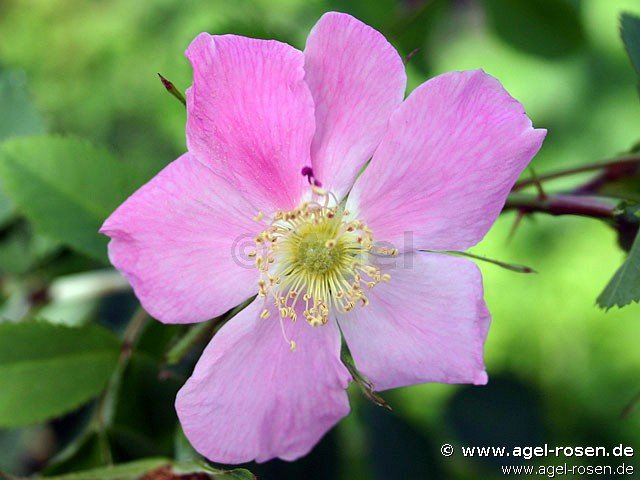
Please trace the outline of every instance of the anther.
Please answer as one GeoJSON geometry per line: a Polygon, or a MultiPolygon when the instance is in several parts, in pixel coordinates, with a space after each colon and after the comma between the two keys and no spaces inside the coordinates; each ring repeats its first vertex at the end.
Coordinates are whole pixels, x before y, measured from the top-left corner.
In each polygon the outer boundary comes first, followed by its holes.
{"type": "MultiPolygon", "coordinates": [[[[339,200],[330,192],[325,191],[314,177],[312,167],[306,167],[300,172],[308,178],[312,192],[318,196],[290,211],[276,211],[269,225],[255,239],[255,248],[247,255],[253,259],[260,272],[259,289],[258,294],[265,299],[265,305],[260,314],[261,318],[277,316],[284,339],[294,352],[296,343],[287,336],[285,329],[285,321],[297,322],[298,311],[310,326],[321,326],[328,323],[333,309],[343,313],[369,304],[365,291],[390,278],[388,274],[382,275],[379,268],[369,264],[369,251],[392,255],[398,250],[374,246],[373,232],[359,220],[346,219],[349,213],[341,209],[339,200]],[[295,309],[299,301],[303,302],[299,310],[295,309]],[[266,305],[269,300],[273,306],[266,305]]],[[[265,218],[258,212],[256,219],[265,218]]]]}
{"type": "Polygon", "coordinates": [[[327,195],[327,191],[322,188],[321,187],[316,185],[312,185],[311,188],[313,192],[320,196],[325,196],[327,195]]]}

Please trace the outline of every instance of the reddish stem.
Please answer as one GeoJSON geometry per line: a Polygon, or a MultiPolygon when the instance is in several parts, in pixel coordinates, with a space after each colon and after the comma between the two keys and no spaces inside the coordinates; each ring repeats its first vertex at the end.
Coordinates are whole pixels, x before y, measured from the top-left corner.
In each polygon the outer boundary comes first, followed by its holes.
{"type": "Polygon", "coordinates": [[[512,190],[514,192],[533,185],[537,183],[572,175],[582,173],[604,169],[608,170],[604,175],[608,181],[632,174],[640,164],[640,156],[634,154],[633,156],[623,157],[580,166],[539,175],[519,181],[514,186],[512,190]]]}
{"type": "Polygon", "coordinates": [[[585,216],[595,218],[614,218],[616,205],[611,202],[603,198],[561,194],[551,195],[542,199],[535,195],[519,194],[518,193],[509,195],[503,211],[515,209],[525,213],[541,212],[553,215],[572,215],[585,216]]]}

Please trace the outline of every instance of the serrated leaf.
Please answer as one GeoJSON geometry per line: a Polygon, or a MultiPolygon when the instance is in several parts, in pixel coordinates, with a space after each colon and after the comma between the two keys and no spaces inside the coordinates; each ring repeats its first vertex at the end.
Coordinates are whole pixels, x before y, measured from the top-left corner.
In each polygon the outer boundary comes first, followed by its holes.
{"type": "Polygon", "coordinates": [[[635,239],[626,260],[614,275],[597,300],[597,303],[601,308],[608,309],[614,306],[622,307],[634,302],[640,302],[640,234],[638,234],[635,239]]]}
{"type": "Polygon", "coordinates": [[[629,56],[633,66],[638,74],[640,76],[640,17],[628,13],[624,13],[621,15],[620,26],[620,34],[626,50],[629,56]]]}
{"type": "Polygon", "coordinates": [[[85,141],[71,137],[39,136],[12,139],[4,143],[0,149],[0,177],[5,191],[18,207],[35,226],[37,231],[104,262],[107,260],[107,238],[99,234],[98,230],[109,214],[152,174],[139,166],[117,160],[105,150],[96,147],[85,141]]]}
{"type": "Polygon", "coordinates": [[[566,0],[530,0],[524,1],[502,0],[485,0],[488,21],[501,38],[513,46],[526,52],[544,57],[559,57],[571,54],[578,50],[585,42],[585,35],[580,19],[578,8],[566,0]]]}
{"type": "Polygon", "coordinates": [[[77,328],[58,326],[42,322],[18,323],[0,323],[0,427],[16,427],[43,421],[70,411],[96,396],[105,386],[116,366],[120,350],[119,340],[107,330],[95,325],[89,325],[77,328]]]}

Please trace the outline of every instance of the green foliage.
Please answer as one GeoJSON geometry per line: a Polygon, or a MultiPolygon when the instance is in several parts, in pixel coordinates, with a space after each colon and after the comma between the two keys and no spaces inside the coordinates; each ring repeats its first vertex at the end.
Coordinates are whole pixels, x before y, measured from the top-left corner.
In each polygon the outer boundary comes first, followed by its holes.
{"type": "Polygon", "coordinates": [[[29,96],[26,86],[26,80],[23,73],[11,71],[4,71],[0,70],[0,141],[15,136],[40,134],[45,132],[45,128],[42,120],[39,114],[29,96]]]}
{"type": "Polygon", "coordinates": [[[205,474],[211,480],[255,480],[256,477],[247,470],[243,469],[225,470],[214,468],[204,463],[190,462],[173,463],[171,460],[163,458],[147,458],[147,459],[116,465],[88,470],[58,476],[44,477],[51,480],[138,480],[145,475],[154,472],[158,473],[157,478],[169,478],[171,474],[178,475],[205,474]]]}
{"type": "Polygon", "coordinates": [[[211,480],[255,480],[256,478],[252,473],[245,469],[224,470],[213,467],[203,462],[183,462],[179,463],[173,464],[172,468],[173,472],[179,475],[184,475],[200,473],[207,474],[211,480]]]}
{"type": "MultiPolygon", "coordinates": [[[[45,132],[44,124],[38,113],[27,92],[25,76],[19,72],[0,70],[0,142],[13,136],[41,134],[45,132]]],[[[14,214],[14,206],[0,189],[0,226],[6,223],[14,214]]]]}
{"type": "Polygon", "coordinates": [[[0,323],[0,427],[13,427],[35,423],[63,414],[76,408],[98,394],[104,387],[115,368],[120,350],[118,338],[95,324],[77,328],[69,328],[41,322],[28,323],[0,323]]]}
{"type": "Polygon", "coordinates": [[[202,322],[189,328],[185,334],[177,340],[167,353],[166,357],[168,365],[174,365],[180,362],[193,347],[196,343],[200,341],[208,335],[211,336],[212,327],[209,322],[202,322]]]}
{"type": "Polygon", "coordinates": [[[137,457],[152,455],[171,455],[174,444],[176,423],[174,402],[176,394],[186,378],[160,378],[163,372],[158,362],[143,353],[134,353],[124,373],[116,402],[113,423],[109,428],[109,437],[114,450],[125,452],[129,456],[137,457]]]}
{"type": "Polygon", "coordinates": [[[14,213],[14,207],[12,203],[8,197],[0,190],[0,226],[4,226],[12,217],[14,213]]]}
{"type": "Polygon", "coordinates": [[[524,1],[502,0],[485,0],[486,9],[489,20],[498,35],[504,40],[517,48],[529,53],[545,57],[560,57],[576,52],[584,43],[585,37],[579,14],[578,9],[567,0],[530,0],[524,1]]]}
{"type": "Polygon", "coordinates": [[[107,436],[103,432],[89,429],[76,438],[61,452],[52,459],[46,469],[41,472],[45,476],[53,476],[66,473],[72,471],[78,471],[87,470],[104,466],[110,464],[112,459],[107,436]]]}
{"type": "Polygon", "coordinates": [[[23,221],[17,221],[5,234],[0,237],[0,273],[19,275],[24,274],[31,270],[36,265],[55,251],[58,246],[56,242],[42,235],[34,234],[30,225],[23,221]]]}
{"type": "MultiPolygon", "coordinates": [[[[155,72],[164,72],[182,91],[191,83],[191,67],[182,55],[187,44],[200,30],[282,40],[302,49],[308,29],[326,9],[350,12],[380,30],[403,56],[420,46],[421,50],[408,64],[409,90],[436,73],[479,67],[496,76],[525,107],[536,125],[550,130],[537,164],[542,170],[609,157],[637,140],[639,109],[634,88],[635,77],[616,34],[621,2],[564,0],[485,0],[484,13],[476,2],[332,0],[308,3],[300,0],[223,0],[213,9],[209,0],[153,2],[52,0],[27,9],[19,1],[9,0],[2,6],[0,29],[11,42],[0,43],[0,62],[24,69],[50,126],[57,132],[72,132],[115,151],[131,165],[75,139],[57,139],[71,146],[66,154],[52,154],[47,140],[38,148],[14,139],[8,167],[0,150],[0,179],[13,184],[12,199],[0,196],[0,287],[6,304],[20,303],[35,288],[55,286],[59,276],[105,267],[106,239],[95,233],[106,215],[160,166],[184,151],[184,109],[164,93],[155,72]],[[130,171],[131,183],[118,191],[117,179],[127,176],[130,171]],[[14,199],[27,218],[15,218],[14,199]],[[60,248],[60,241],[92,257],[60,248]],[[588,31],[589,51],[580,52],[585,35],[588,31]]],[[[545,397],[543,417],[531,423],[549,426],[543,440],[551,444],[636,443],[640,418],[635,411],[625,422],[608,422],[636,392],[639,361],[637,305],[605,314],[590,304],[604,278],[596,273],[610,270],[618,255],[610,231],[598,222],[572,217],[553,218],[540,214],[531,223],[525,218],[510,244],[504,244],[514,219],[504,215],[475,251],[483,257],[507,258],[538,268],[540,276],[515,275],[482,265],[487,298],[494,320],[486,354],[491,383],[483,388],[431,385],[384,393],[397,410],[391,415],[353,395],[354,412],[338,427],[336,453],[328,456],[320,443],[306,459],[293,463],[275,461],[252,467],[263,479],[412,477],[485,478],[496,472],[478,471],[478,461],[465,466],[437,455],[439,444],[452,441],[481,444],[487,436],[470,436],[451,428],[444,417],[457,415],[478,434],[489,434],[500,443],[537,444],[542,440],[525,428],[495,428],[497,423],[473,421],[479,411],[486,417],[503,414],[524,420],[535,393],[545,397]],[[510,397],[497,380],[504,373],[531,387],[531,395],[510,397]],[[493,389],[493,396],[473,405],[455,402],[455,392],[483,395],[493,389]],[[345,466],[362,474],[344,474],[345,466]],[[328,476],[319,465],[336,470],[328,476]]],[[[191,327],[148,323],[123,370],[121,381],[107,390],[114,406],[111,421],[96,422],[95,410],[88,408],[42,429],[55,432],[56,456],[44,475],[64,475],[63,480],[133,478],[178,463],[171,473],[209,468],[181,462],[196,459],[183,436],[176,441],[175,391],[185,382],[214,324],[191,327]],[[112,460],[116,467],[102,468],[112,460]]],[[[36,119],[33,132],[9,116],[33,113],[19,73],[11,83],[2,71],[0,77],[14,97],[26,99],[25,108],[6,108],[13,103],[0,96],[0,124],[13,128],[11,136],[43,133],[43,121],[36,119]]],[[[627,200],[638,199],[638,174],[608,182],[594,193],[627,200]]],[[[124,328],[127,318],[112,304],[104,301],[87,320],[99,320],[117,332],[124,328]]],[[[37,458],[20,445],[8,447],[27,458],[9,467],[0,457],[0,468],[23,473],[44,458],[39,449],[37,458]]],[[[624,247],[630,250],[638,227],[633,217],[615,225],[624,247]]],[[[629,20],[622,19],[623,38],[630,37],[629,20]]],[[[36,438],[31,444],[46,448],[49,439],[36,438]]],[[[207,471],[214,478],[230,478],[229,474],[207,471]]],[[[45,307],[59,302],[52,296],[45,307]]],[[[519,265],[503,265],[524,272],[519,265]]]]}
{"type": "Polygon", "coordinates": [[[640,75],[640,17],[627,13],[621,14],[620,25],[620,34],[626,50],[633,65],[638,75],[640,75]]]}
{"type": "Polygon", "coordinates": [[[635,239],[628,256],[626,260],[614,275],[597,300],[598,305],[602,308],[608,309],[614,306],[622,307],[631,303],[640,301],[640,234],[638,234],[635,239]]]}
{"type": "Polygon", "coordinates": [[[107,238],[98,233],[100,226],[112,211],[151,175],[150,171],[141,166],[117,160],[104,149],[98,148],[85,141],[70,137],[40,136],[16,138],[5,142],[0,150],[0,175],[5,191],[41,234],[45,234],[97,259],[107,261],[107,238]]]}
{"type": "Polygon", "coordinates": [[[149,458],[143,460],[117,465],[86,470],[68,474],[44,477],[53,480],[137,480],[146,473],[168,465],[171,461],[161,458],[149,458]]]}

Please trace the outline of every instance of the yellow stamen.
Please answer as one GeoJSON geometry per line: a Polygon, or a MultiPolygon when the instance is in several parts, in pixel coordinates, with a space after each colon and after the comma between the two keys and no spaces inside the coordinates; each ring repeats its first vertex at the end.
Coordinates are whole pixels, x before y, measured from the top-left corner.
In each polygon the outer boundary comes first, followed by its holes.
{"type": "MultiPolygon", "coordinates": [[[[348,219],[348,213],[339,205],[335,196],[319,187],[311,186],[313,193],[321,198],[317,201],[309,201],[290,211],[276,211],[268,227],[255,238],[256,250],[248,255],[255,258],[255,264],[260,273],[258,294],[277,308],[284,338],[295,351],[296,343],[286,337],[283,320],[297,321],[298,311],[311,326],[322,326],[328,322],[332,312],[344,313],[370,304],[364,288],[371,289],[381,282],[388,282],[391,278],[389,274],[382,274],[375,262],[375,254],[394,256],[398,254],[398,249],[387,247],[374,247],[373,232],[361,221],[348,219]],[[301,306],[296,307],[297,302],[301,302],[301,306]]],[[[269,310],[265,308],[261,314],[261,318],[268,318],[269,310]]],[[[260,211],[256,217],[263,218],[260,211]]]]}

